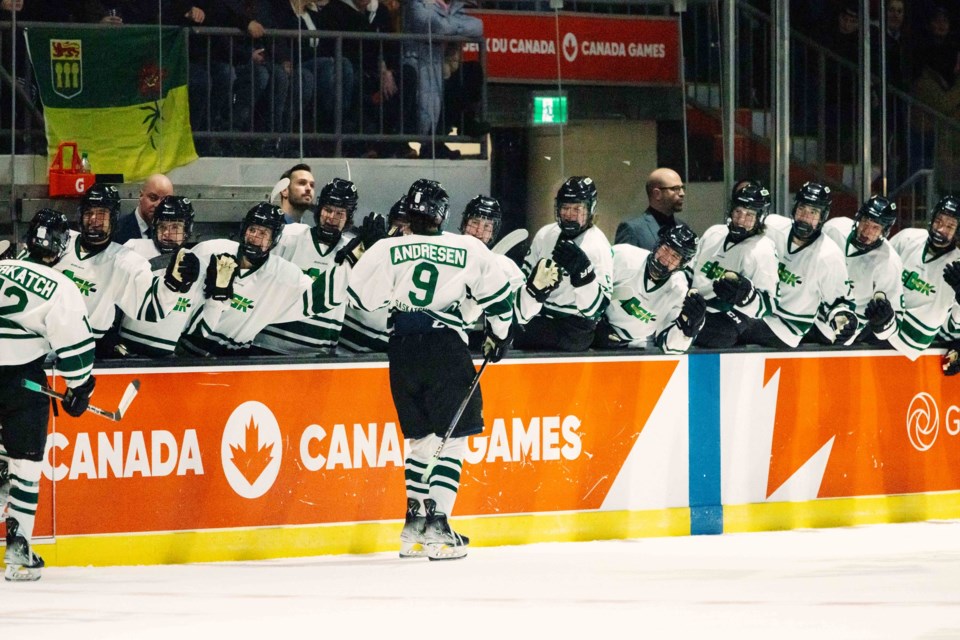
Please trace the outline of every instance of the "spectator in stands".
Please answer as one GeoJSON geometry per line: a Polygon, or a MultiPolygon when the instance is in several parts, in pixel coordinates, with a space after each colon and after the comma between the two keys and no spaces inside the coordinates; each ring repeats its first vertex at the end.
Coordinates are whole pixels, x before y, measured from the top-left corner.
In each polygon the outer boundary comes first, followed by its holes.
{"type": "Polygon", "coordinates": [[[303,216],[311,211],[314,204],[316,182],[309,165],[301,163],[295,165],[283,173],[281,179],[287,178],[290,182],[288,187],[280,192],[281,203],[280,207],[283,213],[284,224],[297,223],[303,223],[312,226],[316,223],[312,215],[303,216]]]}
{"type": "MultiPolygon", "coordinates": [[[[156,24],[160,22],[161,10],[179,11],[180,6],[172,7],[170,2],[146,2],[142,0],[82,0],[81,20],[87,22],[98,22],[118,26],[125,24],[156,24]]],[[[184,12],[190,10],[192,6],[185,6],[184,12]]]]}
{"type": "MultiPolygon", "coordinates": [[[[461,47],[460,43],[451,43],[422,40],[405,43],[403,51],[404,63],[408,68],[404,73],[415,73],[418,79],[417,107],[418,111],[418,133],[423,136],[432,136],[446,133],[438,130],[444,96],[444,81],[443,68],[448,47],[461,47]]],[[[480,37],[483,33],[482,21],[465,13],[465,0],[409,0],[404,6],[404,26],[407,33],[428,34],[435,36],[461,36],[480,37]]],[[[433,140],[429,145],[424,145],[420,152],[422,157],[449,157],[453,155],[445,145],[436,145],[433,140]]]]}
{"type": "Polygon", "coordinates": [[[850,162],[853,157],[853,142],[857,112],[857,68],[861,36],[859,29],[859,0],[843,0],[838,9],[833,26],[824,36],[824,44],[842,60],[827,58],[824,91],[826,158],[828,162],[850,162]]]}
{"type": "Polygon", "coordinates": [[[677,172],[669,168],[656,168],[649,176],[645,188],[649,206],[640,216],[621,222],[616,229],[614,244],[630,244],[652,252],[659,243],[659,231],[665,227],[669,227],[682,222],[674,216],[683,210],[685,190],[682,180],[677,172]]]}
{"type": "Polygon", "coordinates": [[[134,211],[121,217],[118,222],[116,230],[112,239],[119,244],[123,244],[132,239],[149,238],[153,220],[153,213],[156,207],[163,198],[172,194],[174,190],[172,183],[168,177],[162,174],[154,174],[147,178],[141,186],[137,207],[134,211]]]}

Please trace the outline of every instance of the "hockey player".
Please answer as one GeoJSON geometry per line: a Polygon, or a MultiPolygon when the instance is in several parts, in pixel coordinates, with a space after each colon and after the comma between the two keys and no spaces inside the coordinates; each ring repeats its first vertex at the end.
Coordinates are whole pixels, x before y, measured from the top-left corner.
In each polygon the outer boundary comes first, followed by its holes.
{"type": "Polygon", "coordinates": [[[326,312],[320,315],[282,324],[270,324],[259,333],[252,344],[267,353],[282,354],[333,354],[338,342],[344,320],[347,279],[350,269],[364,249],[387,235],[382,217],[370,213],[356,236],[352,238],[343,235],[344,229],[351,227],[358,202],[358,192],[353,182],[336,177],[321,190],[312,228],[296,223],[288,224],[273,253],[293,263],[314,280],[320,280],[326,312]]]}
{"type": "MultiPolygon", "coordinates": [[[[928,231],[917,229],[903,229],[892,238],[891,244],[902,260],[903,312],[897,331],[887,340],[898,352],[915,361],[933,341],[942,326],[949,332],[955,328],[960,330],[960,261],[960,251],[958,247],[958,223],[960,219],[960,199],[948,194],[935,205],[928,231]]],[[[873,309],[868,309],[867,315],[877,314],[888,315],[889,296],[886,301],[875,301],[873,309]]]]}
{"type": "Polygon", "coordinates": [[[771,294],[775,291],[777,283],[777,256],[773,242],[763,234],[771,203],[769,191],[757,182],[742,180],[732,194],[726,224],[713,225],[703,234],[692,269],[692,286],[704,295],[708,308],[704,326],[696,338],[697,346],[709,348],[726,348],[735,345],[744,320],[759,317],[761,311],[760,292],[771,294]]]}
{"type": "Polygon", "coordinates": [[[22,259],[0,261],[0,297],[8,303],[0,307],[0,422],[1,428],[0,463],[9,473],[0,475],[0,512],[6,511],[5,580],[10,581],[34,581],[39,579],[45,562],[30,548],[38,503],[41,472],[49,421],[49,402],[43,395],[24,391],[20,382],[25,379],[46,386],[44,360],[51,351],[56,355],[55,368],[63,377],[68,388],[61,404],[67,414],[76,417],[85,411],[95,384],[93,375],[94,342],[86,316],[86,308],[80,292],[70,279],[52,268],[67,249],[69,242],[68,222],[63,213],[42,208],[31,221],[25,238],[26,252],[22,259]]]}
{"type": "Polygon", "coordinates": [[[796,193],[791,222],[783,216],[769,216],[766,221],[767,234],[774,242],[779,262],[778,270],[779,282],[774,296],[760,292],[763,318],[759,320],[746,320],[738,344],[755,344],[781,349],[795,349],[813,325],[818,313],[823,313],[828,325],[834,332],[836,344],[844,344],[858,331],[858,325],[853,302],[849,297],[848,277],[843,255],[835,243],[822,235],[822,226],[829,215],[832,198],[829,187],[808,181],[796,193]]]}
{"type": "Polygon", "coordinates": [[[583,351],[589,348],[593,340],[596,324],[611,296],[612,252],[609,242],[600,229],[595,226],[595,212],[597,204],[597,188],[591,178],[578,176],[567,179],[557,192],[555,200],[555,214],[557,222],[543,227],[535,235],[524,261],[523,270],[528,277],[528,284],[536,280],[539,272],[547,275],[551,267],[544,261],[549,258],[560,268],[562,276],[557,286],[548,286],[536,296],[522,297],[517,304],[518,323],[527,325],[517,334],[516,347],[523,349],[553,349],[565,351],[583,351]]]}
{"type": "MultiPolygon", "coordinates": [[[[387,353],[389,335],[387,326],[389,313],[386,307],[370,311],[363,310],[350,303],[348,298],[338,349],[341,354],[375,353],[387,353]]],[[[388,237],[394,237],[410,234],[410,225],[405,203],[406,193],[392,205],[387,220],[389,228],[388,237]]]]}
{"type": "Polygon", "coordinates": [[[690,288],[683,270],[697,251],[698,237],[685,223],[665,228],[660,229],[658,244],[653,252],[628,244],[613,245],[613,291],[628,293],[617,295],[605,311],[605,316],[598,325],[594,346],[600,348],[617,348],[658,349],[665,354],[679,354],[687,351],[703,325],[707,306],[703,296],[690,288]]]}
{"type": "MultiPolygon", "coordinates": [[[[874,343],[888,338],[897,330],[896,317],[900,312],[903,287],[901,282],[902,262],[886,238],[897,217],[897,205],[881,196],[872,196],[861,205],[854,219],[843,217],[829,219],[823,226],[823,233],[837,244],[844,253],[851,290],[850,296],[854,303],[860,331],[853,341],[874,343]],[[875,297],[885,297],[888,303],[880,314],[876,312],[876,305],[870,306],[875,297]],[[867,317],[867,308],[871,308],[871,318],[867,317]]],[[[815,326],[808,335],[821,344],[833,344],[835,337],[823,314],[818,314],[815,326]]]]}
{"type": "Polygon", "coordinates": [[[190,251],[207,267],[204,282],[204,302],[195,308],[176,348],[177,355],[249,355],[253,339],[268,325],[289,322],[329,313],[324,278],[313,279],[287,260],[271,254],[284,231],[283,212],[276,206],[262,201],[248,211],[241,224],[239,242],[223,239],[209,240],[198,244],[190,251]]]}
{"type": "Polygon", "coordinates": [[[97,341],[98,357],[109,358],[119,355],[115,350],[119,338],[111,330],[115,321],[117,307],[129,317],[150,322],[157,322],[178,303],[179,297],[168,284],[175,281],[180,286],[188,288],[199,277],[199,264],[192,260],[170,262],[164,280],[169,286],[163,286],[159,278],[153,275],[148,261],[130,249],[111,242],[112,232],[119,214],[120,199],[116,188],[98,183],[91,186],[81,199],[78,207],[79,233],[71,231],[68,249],[54,267],[72,280],[80,290],[87,307],[87,314],[94,336],[97,341]]]}
{"type": "MultiPolygon", "coordinates": [[[[148,260],[154,276],[164,277],[172,262],[191,237],[195,214],[191,200],[182,196],[165,196],[153,211],[151,238],[130,239],[123,245],[148,260]]],[[[178,291],[178,301],[162,320],[155,322],[146,322],[126,315],[122,318],[120,327],[121,349],[131,354],[154,358],[172,356],[177,342],[189,317],[191,308],[202,303],[202,287],[199,282],[186,287],[186,291],[178,291]]],[[[199,261],[196,265],[199,271],[199,261]]]]}
{"type": "Polygon", "coordinates": [[[486,312],[487,337],[482,351],[491,362],[498,362],[508,348],[513,305],[509,282],[491,252],[477,238],[441,232],[448,208],[448,195],[439,183],[421,178],[412,185],[405,200],[413,234],[386,239],[366,251],[351,273],[348,294],[359,308],[369,310],[386,307],[391,311],[391,337],[388,351],[391,391],[404,437],[411,440],[405,466],[407,505],[405,526],[401,534],[401,557],[428,556],[432,561],[465,557],[469,540],[451,529],[449,521],[457,495],[468,436],[483,432],[482,399],[479,390],[473,395],[428,479],[422,477],[476,374],[467,345],[460,308],[469,291],[486,312]]]}

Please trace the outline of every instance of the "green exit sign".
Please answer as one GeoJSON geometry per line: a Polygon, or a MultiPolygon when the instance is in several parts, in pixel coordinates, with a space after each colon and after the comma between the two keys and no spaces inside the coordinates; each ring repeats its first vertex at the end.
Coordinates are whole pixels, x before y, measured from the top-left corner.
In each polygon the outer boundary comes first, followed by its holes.
{"type": "Polygon", "coordinates": [[[568,119],[567,96],[547,95],[535,95],[533,98],[533,124],[540,125],[566,124],[568,119]]]}

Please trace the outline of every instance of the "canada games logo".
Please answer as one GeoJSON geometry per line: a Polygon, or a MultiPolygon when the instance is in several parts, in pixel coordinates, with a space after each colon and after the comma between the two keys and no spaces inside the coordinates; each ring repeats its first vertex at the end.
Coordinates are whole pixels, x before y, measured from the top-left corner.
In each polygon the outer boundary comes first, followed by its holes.
{"type": "MultiPolygon", "coordinates": [[[[937,402],[931,394],[924,392],[920,392],[915,395],[907,409],[906,422],[908,438],[915,449],[922,452],[930,449],[934,444],[939,434],[940,420],[940,412],[937,402]]],[[[947,408],[944,418],[947,434],[954,436],[960,433],[960,407],[952,405],[947,408]]]]}
{"type": "Polygon", "coordinates": [[[567,32],[563,38],[562,47],[563,55],[567,61],[572,63],[577,58],[579,47],[575,33],[567,32]]]}
{"type": "Polygon", "coordinates": [[[237,407],[227,421],[221,440],[221,461],[226,479],[235,492],[243,498],[252,499],[260,497],[272,487],[280,470],[283,444],[277,420],[268,407],[260,402],[248,401],[237,407]]]}

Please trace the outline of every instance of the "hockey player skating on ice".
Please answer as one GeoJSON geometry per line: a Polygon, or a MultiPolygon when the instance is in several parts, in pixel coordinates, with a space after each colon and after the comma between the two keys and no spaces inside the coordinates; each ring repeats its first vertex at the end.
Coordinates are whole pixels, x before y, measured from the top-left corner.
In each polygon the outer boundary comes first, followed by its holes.
{"type": "Polygon", "coordinates": [[[558,190],[555,200],[556,223],[546,225],[536,233],[524,262],[523,271],[532,282],[541,268],[548,274],[547,259],[551,260],[561,271],[562,277],[557,286],[533,287],[540,292],[535,296],[521,296],[517,303],[517,318],[523,329],[517,332],[516,347],[524,349],[552,349],[575,352],[588,350],[593,340],[596,324],[611,296],[612,250],[606,237],[595,225],[598,190],[590,177],[570,177],[558,190]]]}
{"type": "Polygon", "coordinates": [[[316,316],[288,323],[268,325],[255,339],[254,345],[265,352],[279,354],[333,354],[338,343],[344,319],[347,281],[350,270],[366,246],[370,246],[386,235],[385,223],[382,217],[372,213],[365,218],[362,225],[352,237],[344,235],[344,231],[351,228],[359,197],[356,186],[349,180],[336,178],[321,189],[313,227],[296,223],[287,224],[283,231],[283,235],[272,253],[293,263],[319,284],[322,290],[326,312],[316,316]]]}
{"type": "MultiPolygon", "coordinates": [[[[873,343],[889,338],[897,329],[896,317],[900,312],[903,287],[901,279],[902,261],[886,238],[897,217],[897,205],[881,196],[873,196],[861,205],[854,219],[843,217],[830,219],[824,224],[823,233],[837,244],[844,253],[851,289],[851,295],[861,330],[854,341],[873,343]]],[[[817,343],[830,344],[834,343],[834,333],[821,313],[811,333],[817,343]]]]}
{"type": "Polygon", "coordinates": [[[743,180],[732,193],[726,224],[717,224],[707,229],[700,241],[698,252],[692,267],[692,287],[701,292],[709,307],[704,326],[696,338],[696,345],[709,348],[726,348],[735,345],[744,319],[759,317],[762,309],[760,292],[771,294],[775,291],[777,282],[777,256],[773,242],[763,234],[771,203],[769,191],[757,182],[743,180]]]}
{"type": "Polygon", "coordinates": [[[43,561],[31,548],[49,420],[49,400],[43,395],[25,392],[21,385],[23,379],[47,386],[44,361],[50,351],[56,354],[55,366],[69,388],[61,404],[66,413],[75,417],[81,415],[88,405],[96,381],[91,374],[94,360],[94,340],[90,330],[81,293],[70,279],[52,268],[67,249],[69,242],[68,222],[64,214],[43,208],[32,219],[25,238],[26,252],[22,259],[0,261],[0,297],[11,304],[0,306],[0,400],[0,512],[6,511],[5,579],[9,581],[32,581],[40,578],[43,561]]]}
{"type": "Polygon", "coordinates": [[[451,529],[449,521],[457,495],[468,436],[483,432],[481,390],[476,389],[428,477],[422,477],[477,374],[468,351],[460,307],[470,292],[486,313],[487,336],[482,349],[490,362],[497,362],[507,350],[513,310],[510,285],[500,265],[486,246],[474,237],[440,232],[448,210],[448,195],[437,182],[421,179],[412,184],[405,202],[413,234],[384,240],[366,251],[351,273],[348,294],[359,308],[369,310],[385,307],[391,310],[391,334],[388,352],[391,391],[404,437],[410,440],[405,470],[407,504],[405,524],[401,536],[401,557],[427,556],[435,560],[465,557],[469,540],[451,529]]]}
{"type": "Polygon", "coordinates": [[[613,292],[626,291],[627,295],[615,295],[598,326],[594,346],[601,348],[620,348],[657,349],[668,354],[685,353],[703,325],[706,312],[706,301],[698,292],[690,289],[683,270],[697,251],[698,236],[687,225],[680,224],[660,229],[658,245],[653,252],[628,244],[614,245],[613,292]]]}
{"type": "Polygon", "coordinates": [[[836,344],[844,344],[858,332],[858,323],[849,294],[848,277],[843,255],[835,243],[820,232],[829,215],[832,198],[829,188],[817,183],[807,182],[797,192],[792,213],[793,221],[781,216],[767,216],[765,233],[774,241],[779,262],[776,296],[760,293],[764,316],[761,320],[746,320],[738,344],[755,344],[781,349],[795,349],[813,325],[818,314],[823,314],[829,327],[834,331],[836,344]]]}

